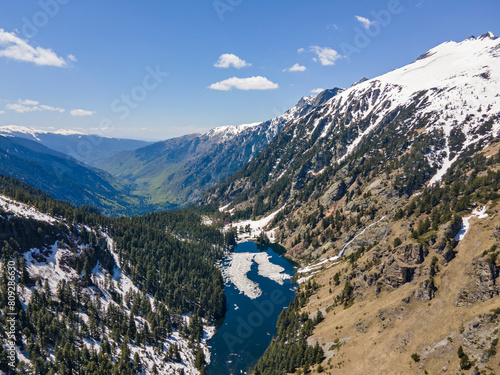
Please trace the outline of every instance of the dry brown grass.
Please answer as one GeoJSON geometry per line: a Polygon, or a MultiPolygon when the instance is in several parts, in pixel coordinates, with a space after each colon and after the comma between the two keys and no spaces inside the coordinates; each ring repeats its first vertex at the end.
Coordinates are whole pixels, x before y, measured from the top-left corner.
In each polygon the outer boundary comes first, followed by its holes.
{"type": "MultiPolygon", "coordinates": [[[[423,278],[404,285],[392,291],[384,290],[375,299],[374,286],[364,292],[364,300],[357,298],[353,306],[347,309],[340,305],[325,314],[325,320],[316,327],[310,342],[318,341],[323,345],[327,358],[323,364],[326,374],[461,374],[457,352],[458,348],[461,344],[460,327],[477,316],[500,306],[500,297],[496,297],[485,302],[477,303],[472,307],[455,307],[457,295],[469,278],[464,272],[469,268],[473,258],[480,255],[496,242],[492,234],[494,228],[500,225],[499,209],[495,207],[493,215],[483,219],[472,218],[470,231],[458,245],[456,258],[446,265],[439,264],[440,271],[435,279],[438,290],[434,299],[428,303],[411,298],[408,305],[401,300],[409,296],[423,278]],[[328,350],[335,344],[336,340],[347,341],[336,350],[328,350]],[[366,327],[366,333],[361,333],[356,327],[357,322],[366,327]],[[420,355],[420,361],[416,362],[411,358],[412,352],[420,355]],[[382,312],[384,319],[379,318],[382,312]]],[[[330,293],[329,282],[337,271],[350,269],[348,263],[342,263],[323,271],[314,277],[322,287],[312,299],[305,310],[313,314],[320,309],[325,313],[326,308],[332,304],[335,296],[342,291],[343,282],[330,293]]],[[[486,373],[500,374],[500,355],[498,354],[485,365],[494,370],[486,373]]],[[[395,238],[403,230],[393,225],[391,238],[395,238]]],[[[430,253],[426,259],[427,266],[434,254],[430,253]]]]}

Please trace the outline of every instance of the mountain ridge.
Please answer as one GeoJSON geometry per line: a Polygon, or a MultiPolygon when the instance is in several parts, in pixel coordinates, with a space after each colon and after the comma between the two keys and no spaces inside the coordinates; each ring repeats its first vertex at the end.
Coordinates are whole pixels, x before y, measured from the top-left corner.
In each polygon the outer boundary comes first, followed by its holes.
{"type": "MultiPolygon", "coordinates": [[[[344,162],[364,141],[367,136],[384,130],[386,124],[400,122],[399,126],[394,126],[394,132],[400,136],[413,129],[420,133],[414,134],[427,142],[434,142],[433,149],[427,149],[424,162],[436,177],[432,182],[437,182],[446,172],[449,167],[467,147],[483,140],[498,132],[500,128],[496,119],[500,110],[500,100],[496,89],[500,84],[500,71],[495,70],[499,45],[497,39],[487,38],[467,40],[460,43],[448,42],[430,50],[433,56],[418,60],[404,67],[358,84],[341,92],[313,111],[296,119],[282,131],[272,144],[265,149],[260,160],[249,164],[222,184],[213,198],[205,198],[210,201],[221,195],[231,197],[240,187],[230,188],[230,184],[236,182],[240,176],[244,175],[259,185],[261,181],[269,186],[284,176],[290,180],[285,183],[293,190],[294,183],[305,184],[327,167],[344,162]],[[447,75],[453,67],[457,70],[448,75],[441,87],[436,85],[443,70],[436,62],[436,58],[446,58],[449,48],[455,48],[455,56],[462,59],[454,64],[446,64],[447,75]],[[419,79],[418,70],[431,62],[436,71],[423,79],[419,79]],[[250,177],[254,171],[264,169],[269,177],[260,178],[250,177]],[[397,83],[402,79],[407,79],[408,85],[397,83]],[[268,161],[271,153],[275,164],[268,161]],[[490,62],[490,68],[486,68],[485,60],[490,62]],[[476,86],[468,85],[468,79],[476,86]],[[479,56],[483,61],[475,61],[479,56]],[[422,129],[424,123],[430,125],[422,129]],[[466,106],[459,108],[458,103],[466,106]],[[458,125],[452,127],[455,120],[458,125]],[[308,161],[301,161],[305,156],[308,161]],[[468,112],[464,114],[465,107],[468,112]]],[[[220,205],[226,205],[231,200],[223,198],[220,205]]],[[[282,203],[276,202],[269,210],[279,207],[282,203]]],[[[391,136],[387,131],[385,137],[391,136]]]]}
{"type": "Polygon", "coordinates": [[[204,195],[202,203],[216,204],[228,216],[226,229],[241,238],[278,242],[288,249],[286,254],[302,264],[298,271],[299,293],[309,289],[308,284],[318,285],[307,304],[297,314],[322,318],[306,341],[310,345],[319,345],[326,355],[318,365],[307,364],[299,368],[293,363],[294,343],[301,338],[299,329],[290,333],[286,325],[258,363],[255,374],[268,375],[295,373],[387,374],[498,373],[499,274],[500,124],[500,40],[489,34],[460,42],[446,42],[430,50],[413,63],[348,88],[313,110],[289,123],[267,147],[248,164],[204,195]]]}
{"type": "Polygon", "coordinates": [[[135,193],[149,198],[154,205],[162,201],[180,206],[197,201],[206,190],[239,169],[247,162],[255,157],[280,131],[289,121],[311,110],[338,93],[340,89],[324,90],[317,96],[311,96],[301,99],[297,105],[274,119],[261,123],[246,124],[241,126],[226,126],[215,128],[202,135],[193,134],[166,140],[134,151],[118,154],[99,164],[98,167],[136,186],[135,193]]]}
{"type": "Polygon", "coordinates": [[[66,129],[39,128],[11,125],[7,126],[0,126],[0,135],[11,137],[28,139],[39,143],[51,149],[67,155],[79,161],[89,165],[94,166],[99,162],[117,153],[135,149],[151,144],[151,142],[129,139],[116,138],[66,129]]]}

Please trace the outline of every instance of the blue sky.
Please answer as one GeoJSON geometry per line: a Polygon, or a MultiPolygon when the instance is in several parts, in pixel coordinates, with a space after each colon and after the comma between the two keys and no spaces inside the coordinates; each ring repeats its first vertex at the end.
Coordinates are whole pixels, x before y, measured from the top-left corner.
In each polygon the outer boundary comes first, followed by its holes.
{"type": "Polygon", "coordinates": [[[7,1],[0,2],[0,126],[11,125],[89,130],[111,136],[142,139],[164,139],[189,133],[204,132],[216,126],[264,121],[279,115],[313,90],[320,88],[346,87],[363,77],[371,78],[411,62],[427,50],[447,40],[460,41],[472,35],[477,36],[488,31],[500,36],[500,2],[493,0],[464,1],[460,0],[361,0],[352,2],[328,0],[141,0],[25,0],[7,1]]]}

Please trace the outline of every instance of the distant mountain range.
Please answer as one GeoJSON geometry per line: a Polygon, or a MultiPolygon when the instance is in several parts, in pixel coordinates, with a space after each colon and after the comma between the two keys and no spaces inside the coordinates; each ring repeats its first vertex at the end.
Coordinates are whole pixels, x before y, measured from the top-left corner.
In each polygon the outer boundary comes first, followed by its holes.
{"type": "Polygon", "coordinates": [[[133,185],[135,194],[147,197],[152,204],[159,204],[166,202],[180,206],[197,201],[205,191],[232,174],[252,159],[269,144],[284,127],[293,120],[307,113],[338,93],[340,89],[324,90],[320,95],[302,98],[297,105],[273,120],[258,124],[218,127],[202,135],[194,134],[171,139],[132,151],[117,154],[98,164],[99,167],[133,185]]]}
{"type": "Polygon", "coordinates": [[[56,130],[38,129],[29,127],[15,126],[0,126],[0,135],[8,137],[22,138],[34,141],[60,153],[69,155],[76,160],[89,165],[94,166],[99,162],[117,153],[132,150],[149,145],[151,142],[137,140],[106,137],[93,134],[87,134],[71,130],[56,130]]]}
{"type": "Polygon", "coordinates": [[[203,135],[193,134],[154,143],[124,139],[111,138],[65,130],[50,131],[16,126],[0,127],[0,150],[4,154],[0,172],[20,179],[51,194],[56,198],[68,200],[76,204],[91,204],[110,215],[136,214],[173,209],[196,201],[208,189],[232,174],[257,155],[280,131],[290,121],[306,113],[337,93],[339,89],[324,91],[316,96],[305,97],[294,107],[281,116],[267,122],[247,125],[218,127],[203,135]]]}

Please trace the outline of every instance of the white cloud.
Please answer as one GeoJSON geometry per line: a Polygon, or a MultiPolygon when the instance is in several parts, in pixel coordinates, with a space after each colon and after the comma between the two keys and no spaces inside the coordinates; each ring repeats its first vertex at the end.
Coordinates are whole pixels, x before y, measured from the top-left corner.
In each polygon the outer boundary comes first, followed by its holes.
{"type": "Polygon", "coordinates": [[[318,94],[322,92],[323,91],[325,90],[322,88],[317,88],[312,90],[311,89],[311,93],[316,94],[318,94]]]}
{"type": "Polygon", "coordinates": [[[67,66],[67,61],[63,58],[57,55],[54,51],[40,47],[33,47],[26,41],[20,38],[13,33],[9,33],[2,28],[0,28],[0,57],[3,57],[19,61],[31,62],[37,65],[53,66],[58,67],[63,67],[67,66]]]}
{"type": "Polygon", "coordinates": [[[214,67],[221,68],[228,68],[231,66],[238,69],[245,67],[251,66],[253,64],[248,63],[237,56],[233,54],[222,54],[217,62],[214,66],[214,67]]]}
{"type": "Polygon", "coordinates": [[[0,115],[5,114],[7,112],[3,111],[0,111],[0,115]]]}
{"type": "Polygon", "coordinates": [[[24,100],[18,99],[17,103],[8,103],[5,107],[18,113],[22,113],[40,111],[53,111],[63,113],[64,109],[58,107],[54,107],[46,105],[39,105],[38,101],[26,99],[24,100]]]}
{"type": "Polygon", "coordinates": [[[317,59],[313,57],[313,61],[317,61],[319,60],[322,65],[326,66],[330,65],[334,65],[336,61],[337,60],[343,57],[338,52],[331,48],[327,47],[311,46],[310,49],[313,52],[317,55],[317,59]]]}
{"type": "Polygon", "coordinates": [[[208,88],[215,90],[225,91],[229,91],[233,89],[233,88],[241,90],[265,90],[276,89],[280,86],[277,84],[272,82],[266,78],[261,76],[255,76],[247,78],[241,78],[233,77],[210,85],[208,88]]]}
{"type": "Polygon", "coordinates": [[[304,48],[300,48],[297,50],[297,54],[298,52],[299,54],[304,52],[305,51],[304,48]]]}
{"type": "Polygon", "coordinates": [[[24,100],[20,99],[18,101],[19,104],[24,105],[37,105],[40,103],[37,101],[26,99],[24,100]]]}
{"type": "Polygon", "coordinates": [[[297,63],[292,66],[292,67],[284,69],[283,68],[283,72],[302,72],[306,70],[307,69],[306,67],[301,65],[297,63]]]}
{"type": "Polygon", "coordinates": [[[77,62],[78,61],[76,57],[74,55],[70,54],[67,56],[68,60],[69,60],[73,62],[77,62]]]}
{"type": "Polygon", "coordinates": [[[74,109],[70,111],[70,113],[72,116],[81,117],[87,116],[91,116],[96,113],[94,112],[96,111],[91,111],[80,109],[74,109]]]}
{"type": "Polygon", "coordinates": [[[359,16],[355,16],[355,19],[359,22],[360,22],[363,27],[363,28],[367,29],[371,28],[369,27],[377,22],[376,21],[372,21],[367,18],[359,16]]]}
{"type": "Polygon", "coordinates": [[[8,104],[7,103],[6,108],[14,111],[18,113],[32,112],[37,110],[36,107],[31,107],[20,104],[8,104]]]}
{"type": "Polygon", "coordinates": [[[56,107],[49,106],[45,105],[41,105],[39,106],[40,110],[42,110],[53,111],[62,113],[63,111],[64,113],[64,109],[56,107]]]}

